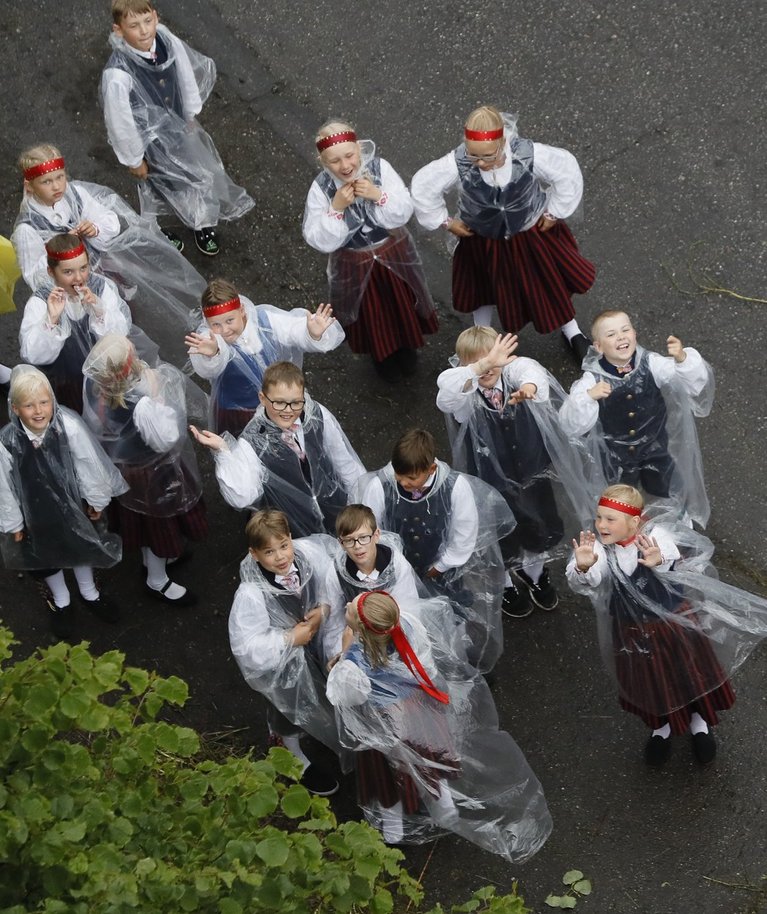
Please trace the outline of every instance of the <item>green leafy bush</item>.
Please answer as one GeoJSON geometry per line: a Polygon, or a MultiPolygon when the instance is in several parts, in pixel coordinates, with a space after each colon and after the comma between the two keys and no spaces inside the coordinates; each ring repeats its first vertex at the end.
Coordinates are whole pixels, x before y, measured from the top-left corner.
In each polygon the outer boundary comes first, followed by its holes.
{"type": "MultiPolygon", "coordinates": [[[[274,749],[266,759],[230,757],[223,761],[200,760],[200,737],[192,730],[157,719],[165,705],[182,706],[187,696],[187,684],[175,677],[165,678],[124,664],[124,655],[114,650],[96,658],[85,644],[72,647],[63,642],[16,663],[11,662],[12,633],[0,627],[0,914],[117,914],[140,911],[156,914],[190,912],[297,914],[368,911],[376,914],[417,909],[422,897],[420,886],[401,868],[402,853],[384,845],[376,831],[359,822],[337,824],[326,800],[310,796],[296,781],[300,772],[292,754],[274,749]]],[[[448,910],[522,914],[528,911],[515,888],[509,896],[495,896],[492,887],[480,889],[469,901],[448,910]]]]}

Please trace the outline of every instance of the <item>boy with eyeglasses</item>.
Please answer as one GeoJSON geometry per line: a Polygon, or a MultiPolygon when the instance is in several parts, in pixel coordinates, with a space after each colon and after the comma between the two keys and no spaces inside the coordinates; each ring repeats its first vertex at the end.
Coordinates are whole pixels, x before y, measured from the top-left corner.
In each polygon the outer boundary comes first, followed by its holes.
{"type": "Polygon", "coordinates": [[[417,221],[429,230],[442,226],[458,238],[453,261],[452,282],[453,308],[460,313],[473,313],[475,326],[490,326],[494,307],[504,332],[516,333],[530,321],[541,334],[560,329],[580,364],[590,345],[577,322],[571,296],[589,291],[595,279],[595,266],[580,254],[574,236],[563,220],[575,213],[582,197],[582,176],[576,158],[567,151],[518,137],[515,116],[504,114],[492,106],[482,106],[471,113],[465,123],[464,142],[453,151],[421,168],[412,179],[411,192],[417,221]],[[452,189],[458,189],[458,217],[450,217],[444,198],[452,189]]]}
{"type": "Polygon", "coordinates": [[[305,380],[301,369],[289,362],[274,362],[265,370],[259,395],[260,405],[237,441],[228,432],[222,436],[190,427],[197,441],[214,451],[217,477],[222,494],[228,503],[237,509],[272,507],[284,512],[289,519],[292,535],[298,537],[319,533],[334,533],[337,516],[348,503],[357,483],[365,469],[337,420],[329,410],[312,400],[305,390],[305,380]]]}

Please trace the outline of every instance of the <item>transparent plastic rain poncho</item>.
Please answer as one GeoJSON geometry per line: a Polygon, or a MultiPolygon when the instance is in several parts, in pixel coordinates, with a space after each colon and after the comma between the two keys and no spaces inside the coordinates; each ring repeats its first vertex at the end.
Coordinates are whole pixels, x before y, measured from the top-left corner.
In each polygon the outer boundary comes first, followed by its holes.
{"type": "MultiPolygon", "coordinates": [[[[503,369],[502,378],[506,403],[500,413],[478,392],[473,390],[467,419],[459,424],[450,416],[446,417],[447,430],[452,443],[454,464],[462,470],[479,477],[499,492],[513,510],[517,525],[510,541],[504,545],[504,554],[514,567],[520,567],[531,554],[567,555],[571,540],[570,530],[585,528],[593,519],[594,502],[606,485],[599,442],[594,432],[575,440],[569,438],[559,422],[558,413],[567,396],[558,381],[541,366],[536,366],[546,374],[547,399],[525,400],[516,405],[508,404],[508,398],[517,388],[513,380],[512,363],[503,369]]],[[[458,359],[454,355],[450,361],[454,368],[458,366],[458,359]]]]}
{"type": "Polygon", "coordinates": [[[145,331],[162,345],[164,352],[180,364],[187,358],[183,343],[184,333],[193,327],[193,313],[199,311],[201,297],[206,285],[205,280],[162,234],[154,218],[137,214],[118,194],[106,187],[85,182],[69,181],[64,197],[73,215],[73,225],[64,227],[52,225],[24,196],[14,230],[21,224],[30,225],[40,237],[38,280],[45,283],[48,274],[44,243],[54,235],[72,228],[81,221],[83,205],[77,188],[82,188],[100,204],[118,216],[121,230],[105,250],[98,250],[85,238],[81,239],[88,250],[91,272],[103,274],[115,282],[121,294],[129,303],[134,318],[145,331]]]}
{"type": "Polygon", "coordinates": [[[197,230],[241,217],[253,207],[254,202],[244,189],[234,184],[227,174],[213,142],[194,117],[211,92],[217,76],[214,61],[192,49],[160,24],[157,30],[168,52],[167,62],[154,64],[130,51],[123,39],[114,33],[110,35],[112,54],[104,70],[101,88],[102,104],[108,112],[108,95],[110,71],[121,70],[131,78],[130,98],[132,119],[144,145],[144,157],[149,167],[148,179],[138,182],[142,216],[176,214],[184,225],[197,230]],[[182,96],[179,75],[182,54],[191,66],[197,91],[193,101],[182,96]],[[155,77],[164,74],[163,92],[169,95],[161,99],[153,83],[155,77]]]}
{"type": "Polygon", "coordinates": [[[110,337],[110,343],[90,353],[83,367],[85,377],[83,418],[131,487],[118,501],[128,510],[154,517],[171,517],[188,511],[200,500],[202,488],[197,461],[187,432],[186,379],[174,366],[162,363],[153,368],[138,359],[131,347],[132,357],[126,358],[124,340],[110,337]],[[117,395],[123,398],[124,406],[111,402],[117,395]]]}
{"type": "MultiPolygon", "coordinates": [[[[446,618],[440,601],[423,601],[417,618],[403,612],[399,620],[412,647],[436,687],[449,694],[449,705],[442,704],[419,687],[413,675],[393,649],[387,665],[375,670],[356,641],[328,675],[328,698],[335,707],[343,746],[360,754],[372,749],[386,757],[376,763],[391,770],[395,796],[384,799],[386,792],[358,779],[360,799],[367,822],[382,830],[398,814],[387,801],[401,800],[403,843],[422,843],[448,830],[517,864],[540,850],[553,827],[541,785],[511,735],[499,729],[496,709],[484,678],[451,650],[452,624],[446,618]]],[[[366,759],[358,759],[358,772],[366,759]]]]}
{"type": "Polygon", "coordinates": [[[334,714],[325,694],[327,657],[323,653],[323,624],[308,646],[294,646],[286,641],[286,634],[314,607],[327,604],[324,581],[329,562],[328,552],[332,545],[329,537],[318,535],[294,540],[294,561],[300,577],[300,592],[296,595],[269,581],[254,558],[249,554],[240,565],[240,585],[235,596],[229,620],[229,635],[232,652],[243,676],[250,687],[261,694],[294,724],[337,753],[341,751],[334,714]]]}
{"type": "MultiPolygon", "coordinates": [[[[118,563],[123,555],[120,536],[107,531],[105,516],[94,522],[86,514],[84,502],[102,511],[111,499],[126,490],[127,485],[78,414],[57,404],[52,393],[54,403],[52,419],[39,446],[35,446],[9,404],[10,422],[0,432],[0,516],[5,533],[0,536],[0,546],[5,567],[11,569],[43,570],[75,567],[80,565],[108,568],[118,563]],[[25,536],[21,542],[15,543],[9,521],[12,517],[22,521],[25,536]]],[[[40,378],[41,385],[49,387],[47,377],[32,366],[21,365],[14,369],[13,380],[23,373],[33,373],[40,378]]]]}
{"type": "Polygon", "coordinates": [[[512,533],[517,523],[512,512],[496,491],[480,479],[452,470],[448,464],[438,461],[434,480],[426,494],[417,503],[401,498],[391,464],[361,478],[358,491],[361,499],[373,477],[377,477],[384,490],[384,509],[378,518],[380,528],[396,533],[402,540],[404,553],[415,569],[427,594],[434,597],[444,596],[450,601],[457,624],[462,626],[469,643],[468,652],[471,663],[484,673],[492,669],[503,650],[503,633],[501,607],[505,573],[500,541],[512,533]],[[449,568],[435,579],[424,576],[440,557],[448,542],[454,486],[459,479],[468,487],[478,514],[476,540],[466,563],[459,567],[449,568]]]}
{"type": "MultiPolygon", "coordinates": [[[[619,377],[605,370],[601,364],[599,355],[592,347],[583,363],[583,370],[592,374],[597,381],[607,381],[614,390],[609,397],[599,401],[600,418],[594,430],[602,446],[605,474],[609,483],[623,482],[637,486],[653,499],[670,500],[682,517],[687,516],[705,528],[709,517],[710,507],[705,487],[701,453],[694,419],[709,415],[713,402],[715,387],[713,370],[703,361],[706,381],[694,395],[674,371],[667,382],[659,384],[654,380],[650,367],[650,357],[670,360],[637,345],[633,372],[619,377]],[[661,478],[660,491],[652,491],[640,472],[643,467],[652,467],[661,478]],[[626,414],[632,415],[631,428],[624,427],[626,414]],[[617,411],[609,419],[605,411],[612,409],[617,411]],[[630,407],[626,400],[627,396],[632,398],[630,407]]],[[[567,407],[562,418],[568,428],[567,407]]]]}
{"type": "MultiPolygon", "coordinates": [[[[684,732],[687,716],[675,714],[707,696],[715,712],[717,708],[717,692],[767,635],[767,600],[720,581],[710,561],[714,549],[710,540],[676,519],[676,512],[663,508],[650,508],[639,531],[657,539],[664,558],[678,550],[680,556],[675,562],[651,569],[636,563],[636,544],[625,546],[595,544],[598,561],[587,574],[576,574],[572,559],[566,575],[572,589],[589,597],[595,609],[600,647],[605,665],[618,690],[623,705],[656,727],[669,718],[674,732],[684,732]],[[631,551],[619,565],[617,550],[631,551]]],[[[717,723],[703,712],[709,723],[717,723]]]]}
{"type": "MultiPolygon", "coordinates": [[[[384,228],[368,215],[378,206],[372,200],[358,199],[344,210],[344,222],[349,234],[344,244],[330,253],[327,270],[329,285],[329,299],[333,306],[335,316],[344,327],[357,320],[375,263],[387,269],[410,289],[414,297],[414,308],[419,317],[426,320],[432,317],[435,309],[426,281],[420,256],[410,233],[404,225],[396,228],[384,228]]],[[[375,143],[370,140],[360,140],[361,167],[355,178],[366,177],[378,186],[382,186],[380,160],[375,153],[375,143]]],[[[327,198],[329,205],[338,188],[331,174],[325,168],[315,180],[327,198]]],[[[308,205],[303,216],[305,227],[309,218],[308,205]]]]}

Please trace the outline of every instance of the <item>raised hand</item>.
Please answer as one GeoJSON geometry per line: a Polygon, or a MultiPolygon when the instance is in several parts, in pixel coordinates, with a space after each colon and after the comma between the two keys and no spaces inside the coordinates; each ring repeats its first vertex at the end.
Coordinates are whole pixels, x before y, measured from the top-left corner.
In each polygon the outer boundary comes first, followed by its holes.
{"type": "Polygon", "coordinates": [[[669,336],[667,339],[667,349],[669,356],[673,357],[676,363],[681,363],[686,360],[687,354],[680,339],[674,336],[669,336]]]}
{"type": "Polygon", "coordinates": [[[511,406],[515,406],[524,401],[534,399],[537,390],[537,386],[533,382],[529,382],[522,385],[510,395],[506,403],[511,406]]]}
{"type": "Polygon", "coordinates": [[[314,313],[307,316],[307,329],[311,338],[317,341],[320,340],[325,331],[336,320],[333,316],[332,305],[321,302],[314,313]]]}
{"type": "Polygon", "coordinates": [[[609,396],[612,392],[612,388],[609,382],[605,380],[600,380],[591,388],[587,390],[588,395],[594,400],[600,400],[609,396]]]}
{"type": "Polygon", "coordinates": [[[596,563],[597,557],[594,548],[596,537],[595,533],[591,531],[580,531],[580,535],[579,540],[573,539],[572,543],[577,567],[579,571],[585,572],[596,563]]]}
{"type": "Polygon", "coordinates": [[[663,559],[661,550],[654,538],[639,533],[637,537],[637,545],[640,552],[642,553],[642,557],[638,558],[638,563],[648,567],[652,567],[657,566],[663,563],[663,559]]]}
{"type": "Polygon", "coordinates": [[[57,325],[66,306],[67,300],[67,296],[65,290],[60,287],[55,287],[48,296],[47,303],[47,308],[48,322],[53,325],[57,325]]]}
{"type": "Polygon", "coordinates": [[[220,436],[207,430],[201,430],[190,424],[189,429],[196,441],[202,445],[214,451],[219,451],[226,450],[227,446],[225,440],[220,436]]]}
{"type": "Polygon", "coordinates": [[[76,225],[70,233],[75,234],[82,238],[92,238],[97,236],[99,232],[98,227],[92,222],[88,220],[83,220],[76,225]]]}
{"type": "Polygon", "coordinates": [[[491,350],[476,363],[479,370],[477,374],[483,374],[491,369],[503,367],[507,365],[517,357],[513,355],[518,346],[518,337],[514,334],[509,333],[507,334],[498,334],[491,350]]]}
{"type": "Polygon", "coordinates": [[[198,354],[209,357],[215,356],[219,350],[218,341],[214,333],[209,336],[193,332],[185,336],[184,341],[188,349],[188,354],[198,354]]]}

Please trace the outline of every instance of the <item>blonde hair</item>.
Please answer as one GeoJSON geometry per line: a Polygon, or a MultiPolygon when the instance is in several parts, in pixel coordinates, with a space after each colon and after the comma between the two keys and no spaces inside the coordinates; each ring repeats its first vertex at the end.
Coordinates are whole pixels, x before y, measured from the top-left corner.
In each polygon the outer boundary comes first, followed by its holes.
{"type": "Polygon", "coordinates": [[[379,668],[388,664],[388,655],[387,648],[392,636],[385,632],[398,623],[400,617],[399,608],[395,600],[389,594],[381,592],[372,592],[364,598],[363,612],[370,625],[382,631],[370,631],[360,620],[359,631],[359,636],[365,655],[374,668],[379,668]]]}
{"type": "Polygon", "coordinates": [[[56,146],[46,143],[42,143],[25,149],[20,155],[18,159],[18,165],[22,172],[35,166],[63,157],[61,152],[56,146]]]}
{"type": "Polygon", "coordinates": [[[599,313],[593,320],[591,326],[591,333],[592,339],[597,340],[599,339],[599,332],[601,323],[610,318],[616,317],[621,315],[625,315],[631,324],[631,318],[625,311],[618,309],[606,309],[599,313]]]}
{"type": "Polygon", "coordinates": [[[461,365],[469,364],[478,358],[487,354],[493,347],[498,335],[493,328],[485,326],[475,326],[466,329],[457,337],[455,349],[461,365]]]}
{"type": "Polygon", "coordinates": [[[155,8],[151,0],[112,0],[112,14],[113,22],[119,26],[127,15],[139,15],[154,12],[155,8]]]}
{"type": "Polygon", "coordinates": [[[11,373],[9,396],[12,405],[17,406],[32,394],[43,388],[50,393],[52,401],[54,398],[54,393],[48,377],[36,367],[25,364],[21,364],[14,367],[11,373]]]}
{"type": "Polygon", "coordinates": [[[239,296],[237,289],[230,281],[222,278],[215,278],[209,282],[202,295],[202,306],[205,307],[230,301],[239,296]]]}
{"type": "Polygon", "coordinates": [[[485,131],[503,129],[504,125],[503,119],[500,111],[496,107],[486,105],[474,109],[468,116],[465,122],[465,129],[485,131]]]}
{"type": "Polygon", "coordinates": [[[111,409],[126,408],[125,396],[141,376],[142,364],[137,355],[133,344],[125,337],[115,333],[107,333],[93,347],[87,358],[88,375],[94,382],[111,409]]]}
{"type": "Polygon", "coordinates": [[[267,391],[278,384],[292,385],[299,386],[305,390],[305,379],[302,370],[292,363],[287,361],[273,362],[265,369],[262,379],[261,390],[266,396],[267,391]]]}
{"type": "Polygon", "coordinates": [[[625,504],[635,508],[644,509],[644,499],[640,491],[632,486],[624,484],[616,484],[608,487],[602,492],[601,498],[605,498],[625,504]]]}
{"type": "Polygon", "coordinates": [[[291,538],[291,534],[288,520],[285,514],[275,509],[264,509],[256,512],[252,515],[246,526],[245,531],[249,547],[258,550],[266,548],[273,539],[291,538]]]}

